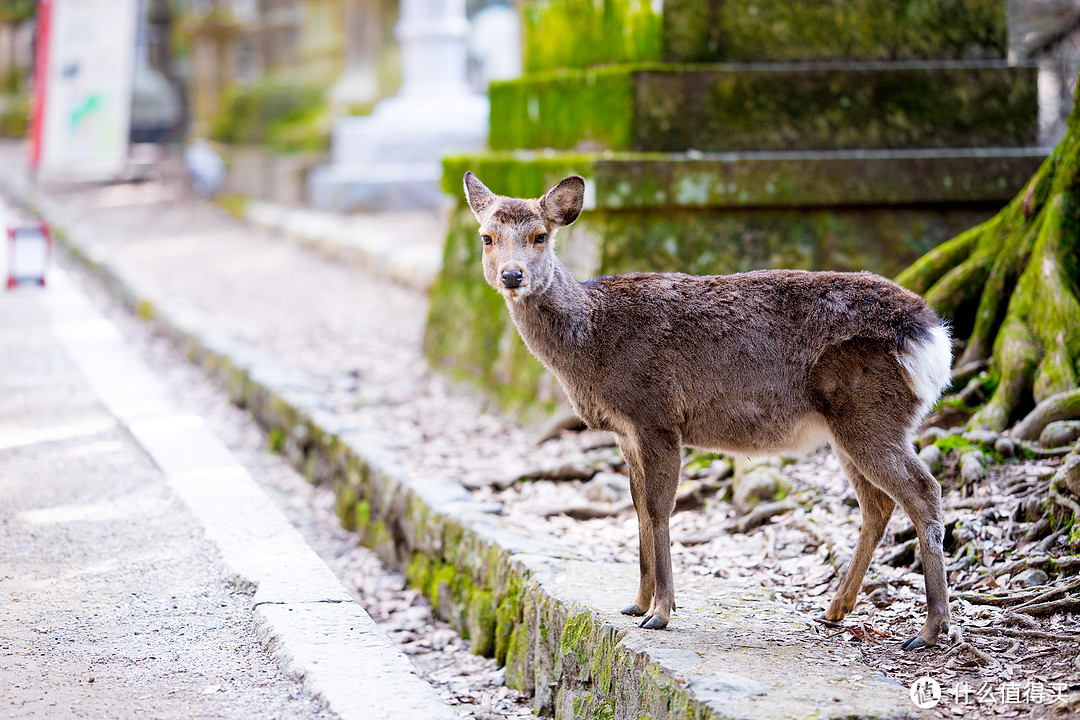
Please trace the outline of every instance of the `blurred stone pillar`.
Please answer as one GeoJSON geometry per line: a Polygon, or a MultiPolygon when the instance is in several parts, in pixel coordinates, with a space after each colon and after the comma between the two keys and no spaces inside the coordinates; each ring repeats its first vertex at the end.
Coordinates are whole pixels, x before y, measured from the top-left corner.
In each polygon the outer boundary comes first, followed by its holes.
{"type": "Polygon", "coordinates": [[[443,200],[439,186],[442,156],[450,152],[482,149],[486,143],[489,107],[486,97],[472,93],[467,81],[467,44],[468,26],[464,0],[401,0],[401,14],[395,33],[401,47],[402,81],[398,94],[379,103],[370,116],[340,118],[332,130],[331,163],[310,172],[308,179],[309,200],[317,207],[342,211],[394,209],[437,206],[443,200]]]}
{"type": "Polygon", "coordinates": [[[377,69],[381,37],[382,21],[379,3],[375,0],[345,0],[343,7],[345,45],[344,72],[331,89],[330,98],[334,104],[348,106],[362,105],[374,101],[379,96],[379,85],[377,69]]]}

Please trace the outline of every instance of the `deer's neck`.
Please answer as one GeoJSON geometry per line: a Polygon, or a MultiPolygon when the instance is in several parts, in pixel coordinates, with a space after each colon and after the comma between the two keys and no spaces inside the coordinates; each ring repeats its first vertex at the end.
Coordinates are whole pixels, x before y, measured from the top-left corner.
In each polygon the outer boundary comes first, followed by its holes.
{"type": "Polygon", "coordinates": [[[507,303],[513,320],[527,346],[543,363],[557,373],[584,353],[588,353],[593,333],[592,299],[585,287],[575,279],[564,265],[557,263],[550,283],[542,290],[516,300],[508,298],[507,303]]]}

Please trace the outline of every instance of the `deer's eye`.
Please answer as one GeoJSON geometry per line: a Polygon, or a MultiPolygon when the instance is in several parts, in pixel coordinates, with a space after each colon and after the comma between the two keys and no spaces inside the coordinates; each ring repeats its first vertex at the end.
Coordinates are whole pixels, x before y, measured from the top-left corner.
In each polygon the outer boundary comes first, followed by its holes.
{"type": "Polygon", "coordinates": [[[485,245],[489,246],[493,244],[493,238],[489,235],[481,235],[484,246],[485,245]]]}
{"type": "Polygon", "coordinates": [[[542,233],[537,235],[534,239],[534,244],[541,244],[545,242],[547,238],[547,234],[542,233]]]}

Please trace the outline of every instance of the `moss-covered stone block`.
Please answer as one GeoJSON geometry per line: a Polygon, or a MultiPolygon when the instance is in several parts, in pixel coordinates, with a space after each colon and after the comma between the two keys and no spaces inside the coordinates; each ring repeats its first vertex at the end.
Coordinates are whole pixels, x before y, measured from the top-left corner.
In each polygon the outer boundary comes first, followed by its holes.
{"type": "Polygon", "coordinates": [[[1009,66],[1000,61],[971,61],[962,63],[870,63],[829,66],[783,65],[704,66],[628,65],[537,74],[491,85],[491,131],[489,142],[492,149],[537,148],[655,151],[719,151],[1021,146],[1035,143],[1037,136],[1036,69],[1032,66],[1009,66]]]}
{"type": "Polygon", "coordinates": [[[523,51],[524,71],[531,72],[566,67],[583,67],[601,64],[659,59],[661,48],[661,16],[657,11],[652,0],[531,0],[520,4],[524,44],[523,51]]]}
{"type": "Polygon", "coordinates": [[[665,0],[663,8],[663,59],[670,62],[779,61],[838,59],[861,59],[865,60],[1003,58],[1007,49],[1006,9],[1004,0],[860,0],[665,0]]]}
{"type": "Polygon", "coordinates": [[[785,0],[665,0],[662,6],[648,0],[528,0],[522,3],[525,72],[646,61],[691,62],[733,62],[856,59],[866,60],[1003,58],[1008,50],[1005,0],[895,0],[884,4],[875,0],[813,0],[792,3],[785,0]]]}

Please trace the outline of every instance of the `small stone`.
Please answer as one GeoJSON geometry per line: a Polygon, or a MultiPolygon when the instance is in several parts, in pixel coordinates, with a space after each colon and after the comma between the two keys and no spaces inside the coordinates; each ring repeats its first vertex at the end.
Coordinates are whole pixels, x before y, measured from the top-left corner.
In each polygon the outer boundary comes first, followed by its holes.
{"type": "Polygon", "coordinates": [[[1016,456],[1016,443],[1010,438],[1002,436],[997,439],[994,444],[994,450],[1005,458],[1008,459],[1016,456]]]}
{"type": "Polygon", "coordinates": [[[764,464],[741,475],[737,476],[733,483],[733,492],[732,503],[740,513],[746,513],[756,505],[763,500],[775,499],[790,491],[791,485],[785,476],[777,469],[764,464]]]}
{"type": "Polygon", "coordinates": [[[1023,571],[1015,575],[1012,579],[1011,584],[1020,588],[1029,588],[1044,585],[1049,582],[1049,576],[1044,570],[1034,568],[1023,571]]]}
{"type": "Polygon", "coordinates": [[[1000,433],[984,428],[977,428],[964,433],[964,437],[972,442],[987,445],[994,445],[1000,437],[1000,433]]]}
{"type": "Polygon", "coordinates": [[[981,453],[973,451],[960,456],[960,477],[964,484],[972,484],[980,482],[985,476],[986,472],[981,453]]]}
{"type": "Polygon", "coordinates": [[[1080,436],[1080,421],[1056,421],[1050,423],[1045,427],[1040,435],[1039,442],[1043,447],[1052,448],[1066,446],[1076,441],[1080,436]]]}
{"type": "Polygon", "coordinates": [[[923,448],[919,453],[919,457],[931,473],[936,475],[941,466],[942,460],[942,451],[936,445],[930,444],[923,448]]]}
{"type": "Polygon", "coordinates": [[[599,473],[583,485],[582,490],[589,501],[611,503],[619,501],[629,493],[629,478],[623,475],[615,473],[599,473]],[[621,479],[613,482],[613,478],[621,479]]]}
{"type": "Polygon", "coordinates": [[[938,427],[929,427],[919,436],[916,443],[920,450],[932,445],[938,440],[946,435],[945,431],[938,427]]]}
{"type": "Polygon", "coordinates": [[[1060,480],[1063,476],[1065,488],[1075,497],[1080,498],[1080,452],[1075,450],[1067,456],[1057,470],[1058,486],[1062,485],[1060,480]]]}

